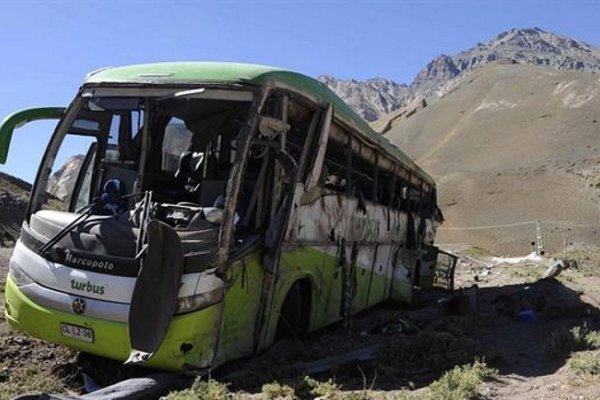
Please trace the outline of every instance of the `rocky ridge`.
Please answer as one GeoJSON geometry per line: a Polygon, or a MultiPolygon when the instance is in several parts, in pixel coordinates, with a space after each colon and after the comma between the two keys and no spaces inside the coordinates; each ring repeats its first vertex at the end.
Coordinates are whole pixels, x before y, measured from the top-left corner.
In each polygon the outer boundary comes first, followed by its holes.
{"type": "Polygon", "coordinates": [[[398,83],[391,80],[379,78],[362,81],[337,79],[330,76],[322,76],[318,78],[347,102],[367,121],[372,122],[405,106],[416,98],[423,97],[430,102],[453,90],[471,72],[491,63],[515,63],[549,67],[554,69],[592,73],[600,73],[600,48],[565,36],[545,31],[539,28],[528,28],[507,30],[486,43],[479,43],[470,49],[454,55],[441,55],[435,58],[420,71],[410,85],[398,83]]]}
{"type": "Polygon", "coordinates": [[[59,169],[50,176],[48,183],[48,192],[53,195],[62,200],[65,200],[69,198],[76,183],[77,178],[85,157],[85,155],[79,154],[67,159],[60,169],[59,169]]]}
{"type": "Polygon", "coordinates": [[[400,108],[404,103],[404,99],[410,96],[410,90],[407,85],[397,83],[391,80],[382,78],[374,78],[364,81],[359,81],[352,79],[345,80],[336,78],[328,75],[317,77],[349,104],[354,110],[366,120],[370,122],[375,121],[383,115],[394,111],[400,108]]]}

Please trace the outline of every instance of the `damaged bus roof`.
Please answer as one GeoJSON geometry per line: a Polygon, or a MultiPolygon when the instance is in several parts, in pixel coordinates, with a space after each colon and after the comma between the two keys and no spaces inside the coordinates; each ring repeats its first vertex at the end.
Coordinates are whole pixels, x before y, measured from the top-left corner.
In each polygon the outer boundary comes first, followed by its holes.
{"type": "Polygon", "coordinates": [[[430,185],[435,185],[433,178],[418,166],[403,152],[382,135],[374,131],[365,120],[356,113],[341,99],[324,84],[310,77],[299,73],[270,66],[236,63],[206,62],[171,62],[134,65],[102,69],[91,73],[86,77],[85,84],[102,84],[106,83],[133,84],[227,84],[237,83],[241,84],[264,85],[270,82],[277,82],[309,95],[321,103],[333,103],[336,117],[355,128],[358,134],[367,141],[377,145],[417,174],[430,185]]]}

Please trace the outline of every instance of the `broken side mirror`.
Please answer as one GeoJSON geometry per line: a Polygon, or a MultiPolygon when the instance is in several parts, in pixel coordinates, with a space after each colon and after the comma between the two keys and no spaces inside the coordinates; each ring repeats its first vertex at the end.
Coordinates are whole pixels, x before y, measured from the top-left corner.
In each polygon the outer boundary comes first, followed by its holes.
{"type": "Polygon", "coordinates": [[[42,107],[38,108],[34,108],[18,111],[6,117],[0,126],[0,164],[4,164],[6,161],[12,136],[14,130],[32,121],[44,120],[61,119],[64,113],[65,109],[64,107],[42,107]]]}

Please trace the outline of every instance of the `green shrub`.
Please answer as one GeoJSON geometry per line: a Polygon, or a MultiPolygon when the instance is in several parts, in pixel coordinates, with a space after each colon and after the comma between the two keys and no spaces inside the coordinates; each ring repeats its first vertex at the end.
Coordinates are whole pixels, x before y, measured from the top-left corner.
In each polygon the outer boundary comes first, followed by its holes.
{"type": "Polygon", "coordinates": [[[574,353],[568,362],[568,368],[578,376],[584,377],[588,377],[595,376],[600,374],[600,358],[597,352],[591,351],[584,351],[582,352],[574,353]]]}
{"type": "Polygon", "coordinates": [[[478,395],[481,384],[485,379],[496,375],[497,371],[488,367],[484,362],[476,361],[471,365],[457,366],[447,372],[438,380],[432,383],[429,387],[429,392],[425,398],[429,400],[467,400],[475,398],[478,395]]]}
{"type": "Polygon", "coordinates": [[[466,255],[473,258],[479,259],[492,256],[492,254],[489,250],[476,246],[471,246],[464,251],[465,255],[466,255]]]}
{"type": "Polygon", "coordinates": [[[311,376],[305,376],[298,384],[296,388],[296,392],[301,398],[308,397],[331,397],[339,391],[341,387],[335,383],[331,378],[326,381],[319,381],[310,377],[311,376]]]}
{"type": "Polygon", "coordinates": [[[266,398],[270,400],[275,399],[291,399],[295,398],[295,390],[291,387],[287,385],[281,384],[277,382],[271,382],[273,383],[264,384],[261,390],[263,394],[265,394],[266,398]]]}
{"type": "Polygon", "coordinates": [[[182,391],[172,392],[165,398],[168,400],[227,400],[229,392],[226,384],[221,383],[212,379],[204,380],[198,376],[190,388],[182,391]]]}

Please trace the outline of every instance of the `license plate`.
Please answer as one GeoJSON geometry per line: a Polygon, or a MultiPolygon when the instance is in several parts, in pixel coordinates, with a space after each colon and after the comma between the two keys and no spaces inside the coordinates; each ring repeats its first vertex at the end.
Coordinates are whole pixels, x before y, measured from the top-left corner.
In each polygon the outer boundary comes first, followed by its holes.
{"type": "Polygon", "coordinates": [[[60,330],[63,336],[79,340],[90,343],[92,343],[94,340],[93,330],[91,329],[75,325],[64,323],[60,323],[60,330]]]}

